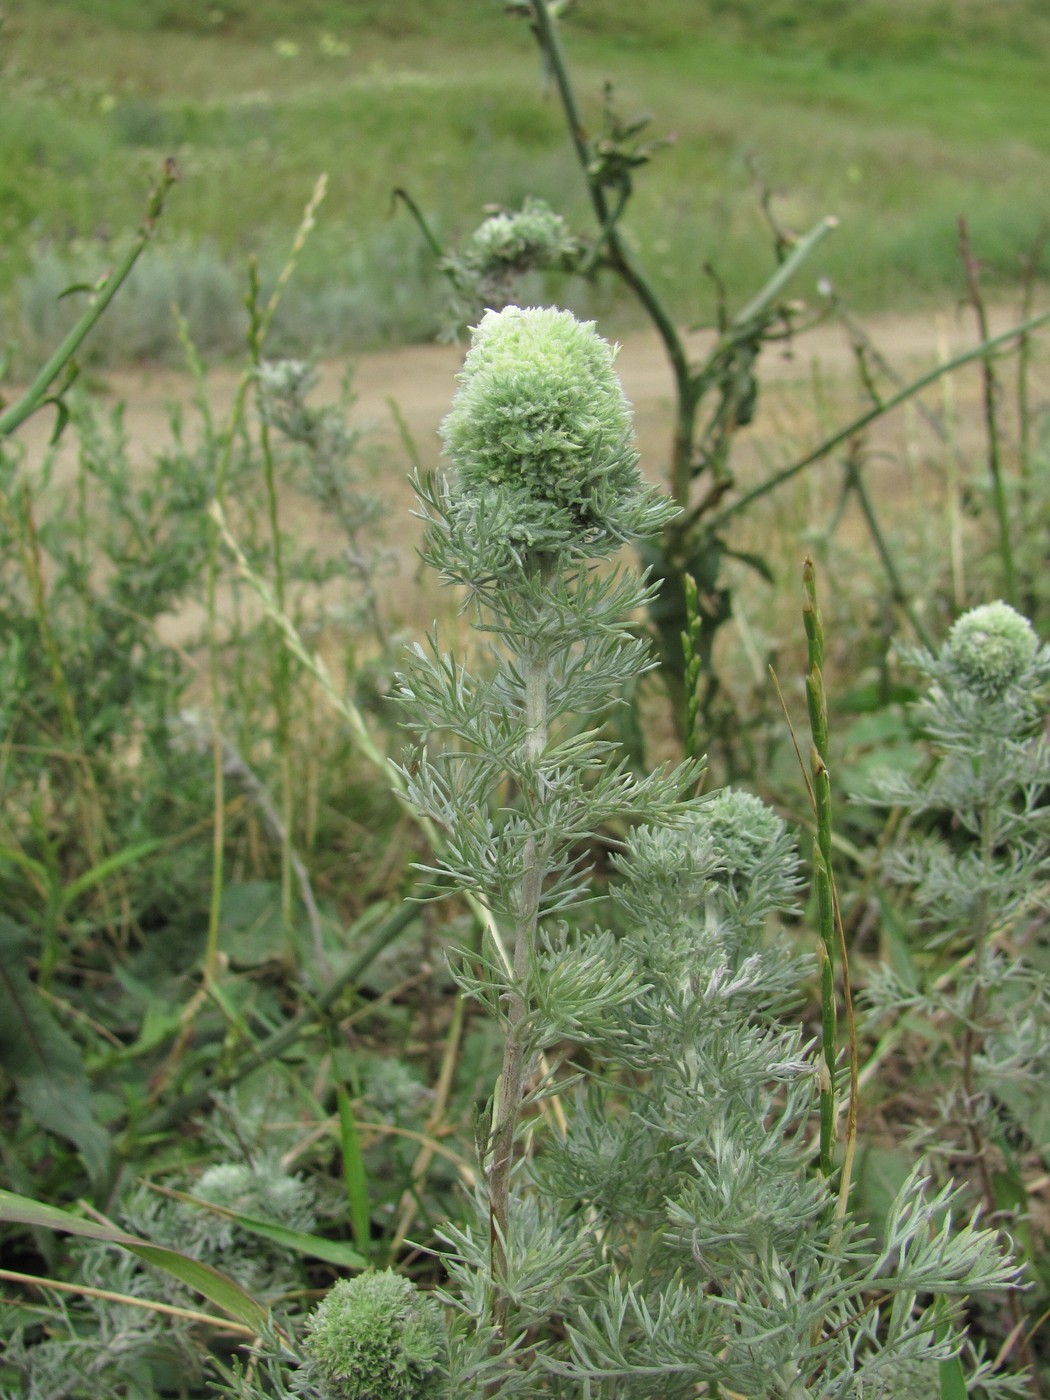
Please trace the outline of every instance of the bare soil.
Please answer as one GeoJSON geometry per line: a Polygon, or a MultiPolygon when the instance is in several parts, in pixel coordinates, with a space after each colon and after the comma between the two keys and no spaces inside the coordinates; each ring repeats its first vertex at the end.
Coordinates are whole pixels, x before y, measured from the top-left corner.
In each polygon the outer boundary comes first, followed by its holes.
{"type": "MultiPolygon", "coordinates": [[[[455,345],[414,345],[358,356],[353,360],[354,422],[372,426],[375,441],[389,445],[381,490],[391,509],[390,540],[405,562],[392,592],[405,622],[430,621],[405,615],[410,560],[418,539],[418,524],[412,519],[411,467],[430,470],[440,464],[439,424],[450,406],[464,349],[455,345]],[[417,448],[418,462],[409,462],[390,405],[394,402],[417,448]]],[[[832,429],[862,412],[871,403],[857,376],[855,355],[843,329],[829,324],[763,353],[759,369],[762,395],[755,425],[741,433],[734,464],[739,481],[753,481],[815,445],[832,429]]],[[[132,459],[146,461],[170,439],[170,407],[177,404],[192,425],[194,385],[188,375],[176,371],[145,368],[110,372],[96,392],[103,405],[123,401],[132,459]]],[[[673,382],[668,362],[654,333],[638,333],[623,341],[617,364],[634,409],[643,468],[654,481],[661,479],[669,445],[673,407],[673,382]]],[[[973,314],[948,308],[941,312],[869,318],[865,331],[903,383],[975,342],[973,314]]],[[[872,440],[877,493],[891,508],[902,492],[902,463],[938,446],[911,414],[899,413],[879,424],[872,440]]],[[[927,392],[927,403],[954,416],[957,443],[978,445],[980,370],[972,364],[927,392]]],[[[339,544],[315,504],[288,490],[281,501],[284,527],[322,549],[339,544]]],[[[24,425],[18,436],[30,475],[40,469],[52,428],[52,413],[44,410],[24,425]]],[[[208,374],[208,390],[215,420],[221,423],[231,409],[241,372],[221,367],[208,374]]],[[[316,402],[334,401],[350,363],[340,360],[321,363],[316,402]]],[[[53,478],[59,491],[75,470],[75,444],[69,434],[59,449],[53,478]]],[[[171,640],[181,639],[197,630],[196,610],[171,621],[171,640]]],[[[713,341],[709,332],[689,335],[689,348],[698,362],[713,341]]],[[[992,332],[1007,329],[1016,319],[1013,309],[1002,307],[993,316],[992,332]]],[[[879,388],[887,395],[895,386],[884,377],[879,388]]],[[[754,547],[744,528],[743,547],[754,547]]],[[[1045,370],[1048,354],[1044,347],[1040,364],[1045,370]]]]}

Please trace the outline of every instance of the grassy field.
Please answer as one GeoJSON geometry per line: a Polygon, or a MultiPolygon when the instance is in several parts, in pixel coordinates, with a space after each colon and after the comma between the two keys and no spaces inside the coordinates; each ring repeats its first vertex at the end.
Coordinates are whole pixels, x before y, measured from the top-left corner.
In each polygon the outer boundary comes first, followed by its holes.
{"type": "MultiPolygon", "coordinates": [[[[12,0],[0,36],[0,295],[7,333],[31,355],[62,327],[56,296],[74,275],[94,275],[111,259],[113,242],[137,220],[145,188],[164,156],[175,155],[183,174],[154,250],[99,353],[133,359],[161,358],[173,346],[168,307],[178,301],[204,350],[218,355],[236,348],[246,256],[275,267],[319,171],[329,172],[329,196],[278,335],[295,348],[351,349],[432,335],[441,317],[442,284],[408,217],[391,213],[391,189],[405,186],[447,241],[469,232],[487,203],[517,204],[528,193],[541,194],[588,233],[585,201],[553,94],[544,84],[526,27],[489,0],[460,4],[232,3],[12,0]]],[[[1050,23],[1035,2],[918,6],[826,0],[810,5],[667,1],[643,15],[620,0],[593,0],[574,11],[563,30],[589,124],[600,127],[603,81],[613,78],[623,114],[652,113],[652,133],[674,139],[638,177],[628,227],[645,264],[684,322],[711,317],[713,296],[702,267],[710,262],[735,299],[753,290],[772,265],[770,239],[756,199],[755,170],[769,185],[777,218],[798,229],[831,212],[842,224],[798,289],[805,296],[823,274],[859,309],[906,307],[942,300],[959,289],[955,220],[966,213],[976,248],[1004,293],[1047,213],[1050,122],[1044,87],[1050,23]]],[[[614,331],[632,323],[610,289],[575,286],[562,293],[579,311],[613,313],[614,331]]]]}

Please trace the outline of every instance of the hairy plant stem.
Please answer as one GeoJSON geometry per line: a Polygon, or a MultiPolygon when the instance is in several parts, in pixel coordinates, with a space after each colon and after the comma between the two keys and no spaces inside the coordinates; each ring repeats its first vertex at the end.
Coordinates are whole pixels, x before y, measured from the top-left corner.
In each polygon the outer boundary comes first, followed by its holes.
{"type": "MultiPolygon", "coordinates": [[[[988,1156],[988,1142],[978,1106],[978,1092],[975,1075],[975,1056],[980,1050],[984,1038],[981,1024],[988,1008],[986,967],[988,960],[991,929],[991,910],[987,888],[978,893],[973,929],[974,978],[961,1045],[961,1075],[965,1104],[965,1128],[973,1160],[979,1179],[987,1219],[992,1220],[997,1216],[999,1204],[988,1156]]],[[[1005,1301],[1012,1335],[1018,1339],[1019,1352],[1028,1371],[1032,1396],[1039,1397],[1044,1393],[1029,1343],[1024,1334],[1021,1304],[1017,1290],[1011,1290],[1005,1301]]],[[[983,869],[989,870],[994,862],[993,808],[986,804],[980,815],[980,858],[983,869]]]]}
{"type": "MultiPolygon", "coordinates": [[[[537,931],[546,863],[545,841],[533,834],[526,841],[523,851],[523,872],[517,894],[513,967],[506,997],[507,1034],[494,1111],[488,1178],[490,1218],[490,1253],[493,1288],[493,1318],[501,1335],[505,1330],[508,1309],[506,1248],[509,1225],[509,1196],[516,1132],[527,1073],[526,1046],[529,1006],[528,981],[537,931]]],[[[545,782],[537,767],[548,741],[548,690],[551,660],[542,645],[530,646],[521,660],[525,685],[525,722],[524,755],[533,788],[531,796],[537,809],[542,806],[545,782]]]]}
{"type": "MultiPolygon", "coordinates": [[[[997,1205],[992,1178],[987,1159],[987,1148],[976,1107],[977,1098],[974,1075],[974,1057],[981,1041],[980,1022],[986,1008],[985,982],[989,935],[989,908],[987,891],[982,889],[978,895],[973,931],[974,963],[974,981],[961,1048],[963,1086],[966,1097],[967,1128],[975,1163],[981,1180],[986,1209],[990,1216],[995,1213],[997,1205]]],[[[987,870],[992,860],[992,845],[990,837],[990,812],[987,808],[981,813],[980,830],[981,865],[987,870]]]]}

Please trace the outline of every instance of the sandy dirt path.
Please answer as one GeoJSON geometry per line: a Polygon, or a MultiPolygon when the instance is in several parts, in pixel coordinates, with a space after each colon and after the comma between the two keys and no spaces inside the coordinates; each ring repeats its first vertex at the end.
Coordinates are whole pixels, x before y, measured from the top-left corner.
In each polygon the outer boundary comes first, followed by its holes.
{"type": "MultiPolygon", "coordinates": [[[[392,596],[403,606],[419,529],[411,514],[414,499],[408,482],[411,466],[398,434],[389,402],[393,399],[418,449],[418,466],[426,471],[440,464],[439,424],[449,409],[464,351],[462,346],[416,345],[359,355],[352,362],[356,401],[351,421],[372,426],[374,440],[390,445],[380,489],[392,512],[388,535],[403,564],[392,596]]],[[[817,327],[787,347],[767,347],[760,362],[762,398],[755,426],[741,433],[734,461],[739,478],[746,481],[818,443],[830,426],[846,422],[869,405],[857,381],[853,350],[841,326],[817,327]],[[818,380],[826,401],[823,423],[813,391],[818,380]]],[[[132,460],[147,460],[170,440],[170,405],[180,406],[192,433],[194,387],[188,375],[172,370],[132,369],[107,373],[97,395],[104,407],[122,400],[132,460]]],[[[668,362],[654,333],[637,333],[626,337],[616,362],[633,406],[644,471],[660,481],[668,454],[674,387],[668,362]]],[[[947,308],[939,312],[870,318],[864,329],[902,379],[910,379],[975,342],[973,316],[947,308]]],[[[290,533],[322,550],[341,543],[314,503],[291,491],[282,493],[282,523],[290,533]]],[[[952,377],[952,394],[963,436],[978,432],[979,370],[970,365],[952,377]]],[[[52,425],[52,410],[45,410],[26,423],[17,435],[30,476],[40,469],[52,425]]],[[[208,375],[208,390],[215,422],[222,423],[230,409],[240,377],[239,371],[220,367],[208,375]]],[[[334,401],[350,361],[323,361],[315,402],[334,401]]],[[[72,479],[76,463],[73,435],[67,433],[53,469],[57,491],[72,479]]],[[[879,424],[878,437],[890,453],[901,450],[898,421],[879,424]]],[[[199,620],[196,608],[172,623],[172,635],[191,636],[199,620]]],[[[993,316],[992,332],[1006,329],[1016,321],[1013,309],[1002,307],[993,316]]],[[[701,359],[713,337],[699,333],[688,340],[695,360],[701,359]]],[[[1039,360],[1044,375],[1050,352],[1044,335],[1039,360]]],[[[931,402],[941,406],[940,388],[932,391],[931,402]]],[[[894,489],[889,478],[880,485],[891,495],[894,489]]]]}
{"type": "MultiPolygon", "coordinates": [[[[463,354],[462,346],[414,345],[322,362],[317,401],[333,400],[348,366],[352,364],[357,404],[354,419],[384,425],[384,431],[393,432],[388,400],[395,400],[419,448],[423,467],[434,466],[438,457],[437,429],[450,404],[463,354]]],[[[641,331],[625,338],[616,363],[636,413],[639,440],[644,456],[654,468],[666,449],[674,384],[667,360],[655,333],[641,331]]],[[[972,317],[948,309],[914,315],[874,317],[865,322],[865,330],[893,366],[907,377],[974,343],[972,317]]],[[[129,438],[137,450],[149,451],[168,441],[168,404],[177,403],[189,412],[194,389],[188,376],[178,371],[144,368],[110,372],[104,376],[98,397],[105,403],[124,401],[129,438]]],[[[844,332],[836,325],[820,326],[797,339],[788,349],[766,348],[761,361],[761,378],[767,386],[810,385],[816,364],[831,383],[839,384],[853,377],[854,357],[844,332]]],[[[217,422],[228,412],[240,377],[238,370],[219,368],[209,373],[209,392],[217,422]]],[[[27,465],[41,459],[53,424],[46,410],[25,424],[18,435],[27,452],[27,465]]],[[[698,361],[712,342],[712,335],[703,333],[688,337],[690,351],[698,361]]],[[[999,308],[993,316],[993,331],[1006,330],[1013,322],[1011,309],[999,308]]]]}

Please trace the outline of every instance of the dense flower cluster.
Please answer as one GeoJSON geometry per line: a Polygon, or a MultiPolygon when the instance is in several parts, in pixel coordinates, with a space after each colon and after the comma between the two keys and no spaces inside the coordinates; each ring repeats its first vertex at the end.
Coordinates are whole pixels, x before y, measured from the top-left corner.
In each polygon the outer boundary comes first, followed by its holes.
{"type": "Polygon", "coordinates": [[[1029,621],[1001,600],[973,609],[961,616],[952,627],[945,649],[945,659],[955,676],[970,690],[989,697],[1000,695],[1021,677],[1034,660],[1038,649],[1038,639],[1029,621]]]}
{"type": "Polygon", "coordinates": [[[478,275],[491,276],[548,266],[570,259],[578,250],[564,219],[553,211],[544,200],[529,196],[519,211],[500,211],[487,217],[467,241],[461,256],[463,265],[478,275]]]}
{"type": "Polygon", "coordinates": [[[444,1321],[439,1306],[417,1290],[410,1281],[387,1269],[338,1282],[309,1317],[305,1347],[309,1379],[334,1400],[426,1400],[447,1395],[443,1358],[446,1349],[444,1321]]]}
{"type": "Polygon", "coordinates": [[[452,410],[442,426],[443,441],[458,473],[457,494],[516,522],[511,532],[529,546],[595,533],[621,538],[628,527],[624,512],[637,502],[641,489],[629,405],[614,369],[614,349],[596,333],[593,323],[581,323],[565,310],[510,307],[486,314],[475,331],[452,410]]]}

